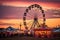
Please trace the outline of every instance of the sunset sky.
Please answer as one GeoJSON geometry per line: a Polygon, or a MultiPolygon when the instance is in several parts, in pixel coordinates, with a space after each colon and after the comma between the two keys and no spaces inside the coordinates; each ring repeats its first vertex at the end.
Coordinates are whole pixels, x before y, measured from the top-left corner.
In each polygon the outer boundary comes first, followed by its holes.
{"type": "Polygon", "coordinates": [[[19,28],[19,24],[22,23],[22,27],[24,28],[23,23],[23,19],[22,21],[23,17],[23,14],[26,8],[31,5],[34,4],[38,4],[42,7],[45,12],[47,20],[46,18],[46,24],[50,27],[54,27],[58,25],[60,25],[60,0],[0,0],[0,28],[5,28],[9,26],[10,25],[16,28],[19,28]]]}
{"type": "Polygon", "coordinates": [[[3,5],[10,6],[22,7],[20,6],[24,7],[28,6],[32,4],[38,4],[42,6],[44,8],[60,8],[60,0],[14,0],[16,1],[12,0],[1,0],[1,4],[3,5]]]}

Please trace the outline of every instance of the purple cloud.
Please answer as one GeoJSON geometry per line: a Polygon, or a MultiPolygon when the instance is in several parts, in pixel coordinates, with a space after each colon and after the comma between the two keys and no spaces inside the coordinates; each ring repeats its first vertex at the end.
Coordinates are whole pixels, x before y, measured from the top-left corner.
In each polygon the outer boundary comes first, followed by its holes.
{"type": "MultiPolygon", "coordinates": [[[[7,18],[7,19],[10,19],[11,18],[11,19],[22,19],[23,18],[23,14],[24,14],[26,7],[11,7],[11,6],[0,6],[0,19],[6,19],[7,18]]],[[[45,14],[46,14],[46,18],[60,18],[60,10],[55,10],[55,9],[47,9],[47,11],[45,11],[45,14]]],[[[27,18],[29,18],[28,16],[27,18]]],[[[31,13],[32,13],[32,12],[31,13]]],[[[29,15],[28,15],[29,16],[29,15]]]]}
{"type": "Polygon", "coordinates": [[[60,2],[60,0],[0,0],[1,1],[19,1],[30,2],[60,2]]]}

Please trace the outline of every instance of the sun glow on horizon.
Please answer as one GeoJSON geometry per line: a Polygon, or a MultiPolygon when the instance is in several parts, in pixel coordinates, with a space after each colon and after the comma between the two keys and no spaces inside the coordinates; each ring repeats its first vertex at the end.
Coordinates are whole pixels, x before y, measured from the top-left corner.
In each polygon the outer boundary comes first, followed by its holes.
{"type": "MultiPolygon", "coordinates": [[[[22,25],[22,29],[24,29],[23,20],[19,19],[0,19],[0,28],[5,28],[11,25],[11,26],[15,28],[19,28],[21,23],[22,25]]],[[[60,18],[57,18],[53,19],[46,19],[46,25],[48,25],[48,27],[52,28],[58,26],[56,25],[60,25],[60,18]]],[[[27,22],[28,22],[28,21],[27,20],[27,22]]]]}

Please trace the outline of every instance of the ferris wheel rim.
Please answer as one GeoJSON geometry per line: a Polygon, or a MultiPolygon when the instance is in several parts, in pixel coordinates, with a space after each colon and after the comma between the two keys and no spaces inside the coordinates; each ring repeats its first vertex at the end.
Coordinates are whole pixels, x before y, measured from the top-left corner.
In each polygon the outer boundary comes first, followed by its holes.
{"type": "Polygon", "coordinates": [[[32,4],[34,5],[30,5],[25,11],[23,17],[23,22],[25,27],[27,27],[26,18],[26,16],[29,11],[30,9],[31,11],[31,9],[36,7],[40,9],[43,16],[42,15],[43,19],[43,24],[45,24],[45,20],[46,22],[44,11],[41,6],[37,4],[32,4]]]}

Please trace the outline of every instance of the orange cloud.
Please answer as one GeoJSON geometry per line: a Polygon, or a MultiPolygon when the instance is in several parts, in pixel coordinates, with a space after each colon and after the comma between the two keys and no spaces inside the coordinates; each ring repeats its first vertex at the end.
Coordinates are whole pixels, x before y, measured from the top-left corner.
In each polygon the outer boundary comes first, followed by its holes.
{"type": "Polygon", "coordinates": [[[1,1],[2,5],[10,6],[21,7],[25,7],[29,6],[33,4],[38,4],[42,6],[44,8],[52,8],[50,9],[55,8],[60,8],[60,4],[59,3],[55,3],[47,2],[26,2],[14,1],[10,1],[8,2],[7,0],[6,2],[2,2],[1,1]]]}

